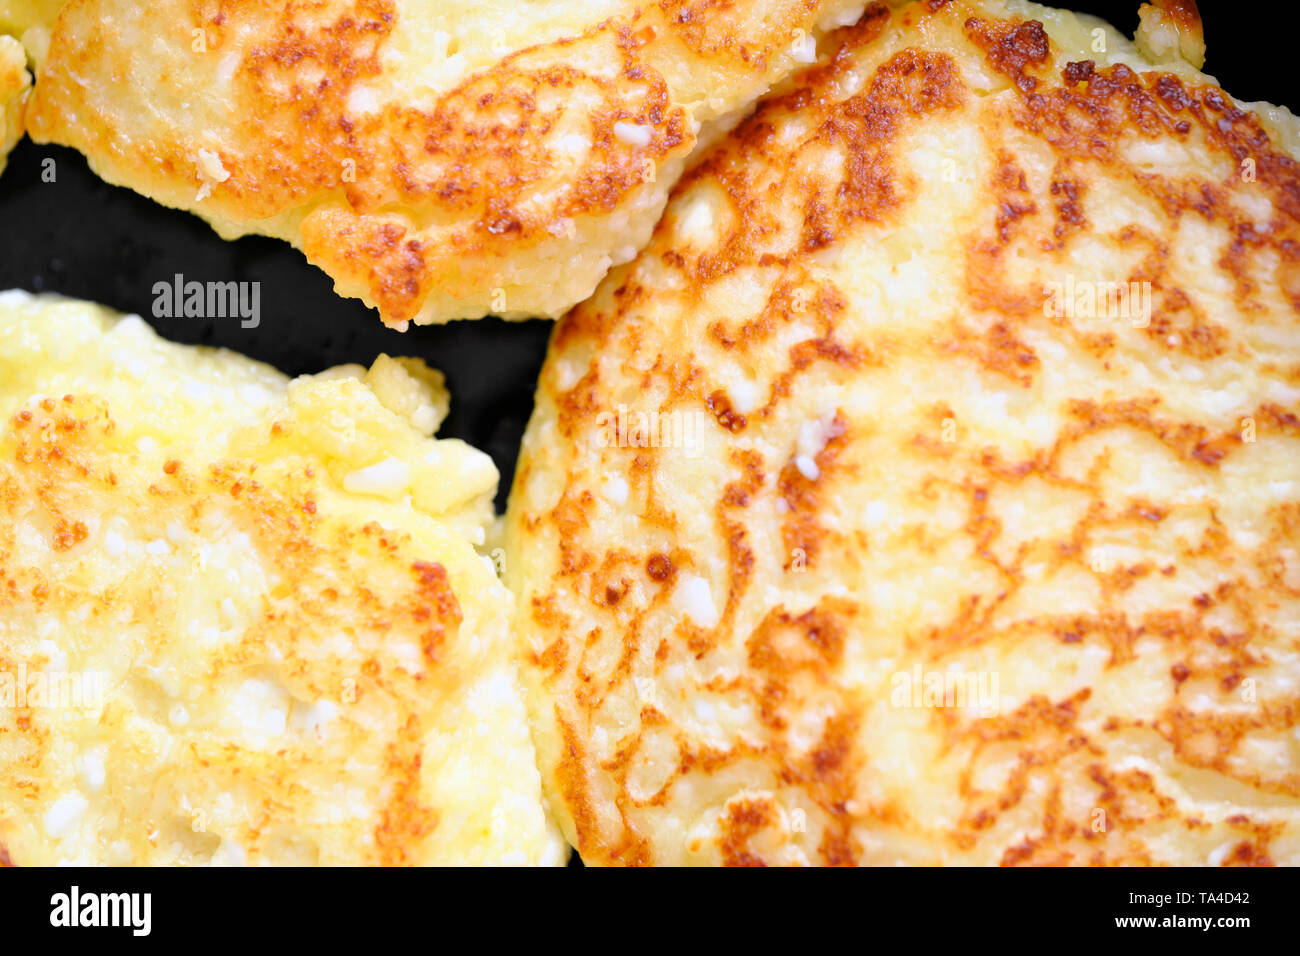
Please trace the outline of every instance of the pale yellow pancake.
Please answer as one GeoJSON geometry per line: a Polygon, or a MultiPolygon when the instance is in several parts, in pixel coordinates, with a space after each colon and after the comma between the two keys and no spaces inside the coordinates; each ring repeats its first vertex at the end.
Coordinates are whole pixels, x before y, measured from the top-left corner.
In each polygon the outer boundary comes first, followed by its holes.
{"type": "Polygon", "coordinates": [[[382,357],[368,370],[350,367],[295,380],[234,353],[175,345],[159,339],[144,322],[85,303],[0,292],[0,862],[20,865],[451,864],[562,863],[567,853],[545,814],[509,630],[511,597],[474,547],[483,543],[498,475],[489,458],[461,442],[431,438],[448,407],[441,377],[418,361],[382,357]]]}

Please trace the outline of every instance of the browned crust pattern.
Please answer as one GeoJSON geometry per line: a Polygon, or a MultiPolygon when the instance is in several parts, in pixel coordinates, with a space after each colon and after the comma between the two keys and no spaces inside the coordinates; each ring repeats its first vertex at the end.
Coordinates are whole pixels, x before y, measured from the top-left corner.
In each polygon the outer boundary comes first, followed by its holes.
{"type": "MultiPolygon", "coordinates": [[[[850,387],[855,377],[890,362],[891,340],[850,319],[845,292],[815,270],[814,257],[865,228],[897,221],[919,188],[914,173],[895,164],[894,149],[906,133],[936,117],[974,107],[952,55],[915,45],[878,61],[860,92],[841,100],[833,92],[890,29],[955,24],[1015,93],[1005,125],[991,124],[984,135],[996,163],[986,224],[966,245],[964,302],[935,350],[962,357],[1012,390],[1036,387],[1043,362],[1029,342],[1048,333],[1108,369],[1120,345],[1115,334],[1044,317],[1042,295],[1013,278],[1018,248],[1066,262],[1090,226],[1092,182],[1104,175],[1147,198],[1156,218],[1126,226],[1118,239],[1146,252],[1131,280],[1151,282],[1155,304],[1144,347],[1184,361],[1238,357],[1279,383],[1300,384],[1295,353],[1263,354],[1171,280],[1167,229],[1188,217],[1236,237],[1218,267],[1240,312],[1286,325],[1300,312],[1300,169],[1257,120],[1215,86],[1088,61],[1061,62],[1042,24],[982,16],[968,4],[932,2],[893,12],[880,3],[841,35],[839,54],[763,107],[679,183],[675,198],[705,190],[724,199],[720,236],[702,251],[675,238],[675,205],[639,262],[612,275],[596,298],[560,322],[538,399],[562,449],[526,447],[512,502],[511,530],[529,557],[554,564],[553,578],[526,582],[523,611],[542,648],[532,662],[561,742],[549,772],[584,861],[642,865],[683,858],[679,847],[656,844],[655,827],[688,787],[739,779],[713,838],[726,864],[759,864],[780,858],[772,834],[790,835],[785,793],[809,810],[808,858],[827,865],[871,861],[860,834],[919,826],[905,804],[873,801],[862,785],[872,748],[862,738],[865,707],[843,684],[845,647],[871,633],[871,608],[856,597],[825,596],[800,614],[776,605],[753,630],[737,631],[737,612],[753,595],[754,535],[769,522],[774,495],[782,500],[781,543],[809,566],[852,570],[873,539],[855,516],[833,515],[832,502],[871,464],[852,452],[873,426],[838,412],[812,478],[792,460],[774,460],[741,441],[777,421],[810,373],[850,387]],[[614,546],[591,518],[597,488],[581,446],[616,395],[650,395],[662,412],[699,408],[715,423],[733,475],[711,506],[716,546],[727,566],[718,625],[655,629],[684,570],[706,568],[711,557],[679,544],[691,516],[664,503],[659,482],[677,466],[672,451],[650,447],[617,449],[595,470],[626,475],[645,547],[625,536],[614,546]],[[759,734],[721,750],[677,726],[656,703],[644,703],[613,755],[598,760],[590,738],[603,710],[637,678],[663,679],[670,665],[705,661],[720,645],[746,647],[748,667],[699,686],[751,706],[759,734]],[[1127,159],[1118,145],[1137,140],[1201,144],[1235,175],[1162,175],[1127,159]],[[769,294],[761,307],[691,327],[717,289],[737,276],[759,276],[769,294]],[[758,407],[742,414],[712,375],[717,366],[779,368],[758,407]],[[1232,202],[1242,161],[1251,160],[1273,216],[1264,230],[1232,202]],[[1047,189],[1031,186],[1009,142],[1027,137],[1050,148],[1056,164],[1047,189]],[[680,327],[655,330],[638,317],[666,287],[687,303],[680,327]],[[652,739],[673,764],[650,795],[637,792],[633,768],[652,739]],[[554,471],[564,489],[555,507],[537,512],[520,503],[537,470],[554,471]],[[559,362],[609,354],[627,357],[620,366],[591,364],[577,383],[559,385],[559,362]],[[809,712],[828,713],[818,740],[797,745],[792,730],[809,712]],[[833,150],[847,159],[820,178],[803,159],[833,150]],[[775,344],[797,322],[812,323],[813,335],[789,348],[775,344]],[[1279,316],[1264,296],[1280,286],[1291,314],[1279,316]],[[966,316],[990,311],[1002,318],[981,326],[966,316]],[[1277,280],[1260,279],[1275,260],[1277,280]]],[[[1096,490],[1109,435],[1145,434],[1154,455],[1215,476],[1243,450],[1239,423],[1183,417],[1151,398],[1107,399],[1098,394],[1073,400],[1057,437],[1015,460],[939,439],[940,426],[960,411],[938,400],[909,447],[932,466],[916,493],[936,503],[965,502],[968,518],[955,540],[967,541],[983,568],[958,613],[906,638],[914,658],[941,667],[946,655],[1053,633],[1063,645],[1094,644],[1109,651],[1107,669],[1121,667],[1151,640],[1180,662],[1168,674],[1169,703],[1148,719],[1113,719],[1098,731],[1079,724],[1093,687],[1058,700],[1036,695],[1012,712],[978,721],[942,709],[932,714],[960,771],[961,818],[937,837],[955,852],[969,851],[1006,816],[1028,812],[1038,829],[992,858],[1004,864],[1159,863],[1152,833],[1209,826],[1183,814],[1149,773],[1112,767],[1104,759],[1107,736],[1139,728],[1162,740],[1182,766],[1213,771],[1261,795],[1300,800],[1296,761],[1264,769],[1242,752],[1251,737],[1286,737],[1300,723],[1300,696],[1279,691],[1251,711],[1194,709],[1188,702],[1196,693],[1229,694],[1268,663],[1271,647],[1295,648],[1296,589],[1282,553],[1300,543],[1300,500],[1274,508],[1253,552],[1233,543],[1210,501],[1165,561],[1093,570],[1088,545],[1109,533],[1142,536],[1168,519],[1167,505],[1103,499],[1096,490]],[[1009,543],[989,503],[1038,485],[1084,501],[1079,521],[1050,547],[1009,543]],[[1013,609],[1029,563],[1086,575],[1101,591],[1096,612],[1017,620],[1013,609]],[[1147,579],[1184,574],[1215,581],[1191,603],[1143,613],[1126,610],[1125,597],[1147,579]],[[1061,792],[1067,780],[1107,814],[1109,833],[1099,834],[1061,792]],[[985,771],[1009,761],[1010,769],[992,784],[985,771]]],[[[1267,865],[1280,828],[1243,812],[1230,820],[1236,842],[1225,863],[1267,865]]],[[[1300,408],[1262,400],[1250,414],[1284,455],[1300,436],[1300,408]]],[[[906,543],[942,562],[954,539],[916,525],[906,543]]],[[[1163,6],[1195,19],[1192,3],[1163,6]]]]}
{"type": "Polygon", "coordinates": [[[407,17],[419,17],[419,8],[388,0],[302,0],[276,5],[254,0],[193,0],[154,14],[116,10],[105,0],[72,0],[57,28],[28,113],[32,137],[78,147],[103,174],[172,205],[194,208],[225,232],[265,231],[294,242],[349,295],[364,295],[390,325],[432,320],[422,309],[431,297],[463,302],[466,310],[517,312],[512,264],[534,254],[561,270],[582,254],[614,253],[629,237],[588,233],[618,208],[631,210],[658,177],[671,177],[694,144],[695,87],[724,98],[729,83],[742,90],[779,79],[776,62],[797,29],[810,30],[820,6],[812,0],[776,3],[760,17],[713,0],[630,3],[620,15],[507,54],[438,91],[415,87],[365,110],[368,89],[393,83],[389,62],[407,17]],[[174,105],[150,122],[122,116],[118,83],[137,84],[136,46],[129,29],[163,36],[169,62],[162,78],[210,77],[220,87],[196,105],[196,129],[174,105]],[[208,196],[196,200],[196,153],[205,144],[229,175],[208,196]],[[616,136],[619,123],[645,130],[648,141],[631,147],[616,136]],[[573,168],[563,140],[573,132],[590,143],[573,168]],[[204,51],[190,54],[192,34],[202,34],[204,51]],[[212,66],[234,58],[227,76],[212,66]],[[496,289],[513,297],[502,305],[496,289]]]}
{"type": "MultiPolygon", "coordinates": [[[[366,734],[391,729],[379,775],[388,794],[376,810],[373,852],[363,851],[372,864],[404,864],[417,859],[421,839],[437,826],[436,813],[421,800],[421,753],[439,688],[457,679],[450,657],[463,616],[443,565],[417,559],[409,535],[371,522],[358,527],[341,523],[318,506],[322,478],[311,465],[277,476],[244,461],[191,462],[171,458],[144,488],[119,476],[135,463],[112,449],[118,426],[101,398],[68,395],[58,400],[47,398],[16,413],[0,437],[0,614],[14,620],[86,607],[92,620],[114,618],[128,596],[137,619],[151,621],[157,647],[169,644],[173,623],[160,609],[159,585],[120,582],[94,594],[27,562],[17,535],[18,519],[35,509],[55,551],[66,552],[86,538],[85,503],[92,496],[111,495],[138,508],[177,514],[196,535],[214,510],[226,515],[282,575],[285,583],[267,595],[262,612],[236,643],[210,659],[212,681],[241,672],[251,662],[276,658],[286,678],[311,699],[338,699],[346,679],[367,711],[366,734]],[[423,668],[417,674],[396,666],[387,654],[372,652],[357,666],[323,659],[317,642],[332,634],[355,629],[412,638],[423,651],[423,668]]],[[[39,710],[24,705],[1,723],[9,787],[37,805],[52,798],[42,789],[57,742],[39,710]]],[[[291,743],[261,770],[262,803],[243,834],[254,847],[282,820],[311,752],[291,743]]],[[[237,780],[240,768],[227,766],[234,744],[205,744],[196,759],[209,761],[212,778],[237,780]]],[[[15,673],[19,663],[0,648],[0,671],[15,673]]],[[[270,440],[287,437],[287,423],[271,425],[270,440]]],[[[0,845],[0,864],[10,865],[9,853],[0,845]]],[[[343,724],[360,731],[344,711],[343,724]]]]}

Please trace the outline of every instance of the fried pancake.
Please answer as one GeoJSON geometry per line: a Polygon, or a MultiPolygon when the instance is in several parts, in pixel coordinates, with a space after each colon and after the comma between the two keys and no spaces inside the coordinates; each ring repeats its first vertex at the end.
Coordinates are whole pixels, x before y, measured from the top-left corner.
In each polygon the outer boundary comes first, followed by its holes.
{"type": "Polygon", "coordinates": [[[0,35],[0,174],[4,170],[8,155],[23,133],[23,106],[30,85],[30,77],[26,69],[26,57],[22,45],[12,37],[0,35]]]}
{"type": "Polygon", "coordinates": [[[781,78],[813,57],[824,29],[857,17],[864,0],[765,0],[737,5],[700,0],[574,0],[439,2],[377,0],[265,3],[248,0],[71,0],[60,13],[41,64],[28,122],[33,139],[77,147],[104,178],[205,218],[225,238],[256,232],[291,241],[334,279],[340,295],[361,298],[394,327],[497,314],[510,318],[558,315],[592,292],[612,263],[627,262],[646,241],[704,124],[724,124],[781,78]]]}
{"type": "Polygon", "coordinates": [[[47,28],[52,25],[65,0],[0,0],[0,30],[19,37],[28,30],[34,28],[47,28]]]}
{"type": "Polygon", "coordinates": [[[164,343],[138,317],[119,318],[94,305],[0,293],[0,860],[14,864],[446,864],[561,863],[567,852],[545,813],[509,631],[510,595],[474,546],[483,541],[498,476],[489,458],[461,442],[430,438],[447,408],[440,377],[418,361],[380,358],[370,370],[349,367],[295,381],[237,354],[164,343]]]}
{"type": "Polygon", "coordinates": [[[1300,186],[1295,119],[1283,109],[1239,104],[1186,62],[1204,49],[1190,2],[1145,8],[1138,45],[1093,19],[1022,3],[931,1],[893,10],[879,4],[834,38],[839,51],[792,82],[687,172],[649,246],[556,327],[509,506],[507,583],[516,591],[545,786],[570,840],[592,864],[1300,864],[1300,186]]]}

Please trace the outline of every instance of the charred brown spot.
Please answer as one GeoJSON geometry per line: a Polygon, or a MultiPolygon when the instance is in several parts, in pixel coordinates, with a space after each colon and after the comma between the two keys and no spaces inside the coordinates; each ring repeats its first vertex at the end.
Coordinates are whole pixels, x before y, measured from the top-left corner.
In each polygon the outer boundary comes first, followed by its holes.
{"type": "Polygon", "coordinates": [[[1028,67],[1046,64],[1051,52],[1050,40],[1042,24],[1033,20],[1016,23],[1009,21],[989,21],[978,18],[971,18],[965,22],[965,32],[978,45],[986,51],[989,63],[998,71],[1010,77],[1021,91],[1030,92],[1036,88],[1038,81],[1026,71],[1028,67]]]}
{"type": "Polygon", "coordinates": [[[708,408],[722,427],[733,433],[743,430],[747,423],[746,418],[734,409],[728,395],[723,390],[718,390],[711,393],[707,401],[708,408]]]}
{"type": "Polygon", "coordinates": [[[671,578],[675,570],[673,563],[667,555],[661,554],[654,554],[647,560],[647,573],[654,581],[663,582],[671,578]]]}
{"type": "Polygon", "coordinates": [[[1063,79],[1067,85],[1073,86],[1088,82],[1092,77],[1095,71],[1095,63],[1091,60],[1068,62],[1062,72],[1063,79]]]}

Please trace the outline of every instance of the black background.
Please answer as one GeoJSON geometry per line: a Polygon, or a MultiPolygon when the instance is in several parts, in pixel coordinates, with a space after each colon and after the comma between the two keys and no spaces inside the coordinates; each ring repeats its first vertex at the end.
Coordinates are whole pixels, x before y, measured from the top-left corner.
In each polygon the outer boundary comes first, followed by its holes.
{"type": "Polygon", "coordinates": [[[963,868],[859,871],[848,879],[822,871],[797,876],[790,872],[734,877],[732,900],[719,894],[708,871],[672,875],[643,871],[593,880],[575,873],[574,882],[511,872],[422,872],[417,880],[398,870],[301,870],[288,879],[280,870],[192,870],[11,870],[0,899],[1,944],[16,953],[57,952],[82,945],[183,947],[233,945],[256,953],[282,941],[297,953],[316,943],[327,953],[365,953],[414,945],[435,951],[501,950],[517,942],[526,952],[557,939],[610,940],[602,948],[673,947],[729,953],[793,952],[860,945],[863,951],[978,953],[999,946],[1014,952],[1085,951],[1090,944],[1125,940],[1125,951],[1196,951],[1288,952],[1294,950],[1293,888],[1286,875],[1261,869],[1139,870],[1116,868],[1060,870],[1046,878],[1032,869],[1009,869],[974,880],[963,868]],[[152,933],[142,939],[123,928],[51,928],[52,895],[67,894],[74,883],[84,893],[150,892],[152,933]],[[1230,917],[1249,917],[1248,928],[1116,928],[1116,917],[1230,917]],[[1193,905],[1134,904],[1132,894],[1170,894],[1192,893],[1193,905]],[[1201,902],[1201,893],[1232,894],[1228,902],[1201,902]]]}
{"type": "MultiPolygon", "coordinates": [[[[335,296],[331,280],[286,243],[256,236],[226,243],[197,217],[160,206],[128,190],[107,185],[94,176],[76,151],[23,141],[11,156],[8,170],[0,178],[0,287],[58,292],[142,315],[173,341],[225,346],[269,363],[290,374],[312,373],[345,361],[368,364],[381,352],[421,356],[448,375],[453,410],[440,434],[463,439],[491,454],[503,474],[499,504],[503,506],[551,325],[543,321],[507,323],[493,318],[391,332],[359,301],[335,296]],[[262,322],[258,329],[242,329],[238,320],[153,319],[153,285],[178,273],[202,281],[260,281],[262,322]],[[56,160],[56,183],[41,182],[42,161],[56,160]]],[[[1201,0],[1208,49],[1206,70],[1240,100],[1266,99],[1300,111],[1300,87],[1295,75],[1295,36],[1286,23],[1290,2],[1251,3],[1201,0]]],[[[1136,29],[1139,0],[1096,2],[1066,0],[1061,5],[1102,15],[1129,35],[1136,29]]]]}

